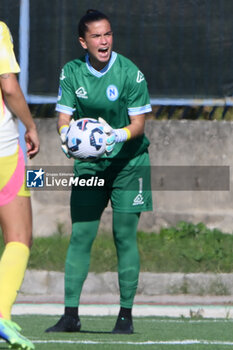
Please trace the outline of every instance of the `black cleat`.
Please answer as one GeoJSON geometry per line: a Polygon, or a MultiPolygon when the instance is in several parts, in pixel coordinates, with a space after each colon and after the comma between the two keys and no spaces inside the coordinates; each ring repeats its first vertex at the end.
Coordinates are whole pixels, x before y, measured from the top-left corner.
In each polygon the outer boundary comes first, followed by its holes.
{"type": "Polygon", "coordinates": [[[134,332],[132,319],[129,319],[125,317],[119,316],[118,316],[114,329],[112,331],[113,334],[133,334],[133,332],[134,332]]]}
{"type": "Polygon", "coordinates": [[[57,323],[53,326],[45,330],[45,332],[79,332],[81,328],[81,323],[78,315],[77,317],[76,317],[68,315],[63,315],[57,323]]]}

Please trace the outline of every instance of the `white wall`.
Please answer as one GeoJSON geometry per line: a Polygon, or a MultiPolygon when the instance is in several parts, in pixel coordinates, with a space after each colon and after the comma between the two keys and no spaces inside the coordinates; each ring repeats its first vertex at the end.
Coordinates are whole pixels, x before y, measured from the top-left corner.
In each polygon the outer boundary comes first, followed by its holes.
{"type": "MultiPolygon", "coordinates": [[[[151,162],[153,166],[231,166],[233,162],[233,123],[224,121],[158,121],[148,120],[146,124],[146,133],[151,142],[150,149],[151,162]]],[[[158,231],[160,227],[173,225],[182,220],[197,223],[201,221],[210,227],[217,227],[226,232],[233,232],[233,198],[231,190],[227,191],[200,191],[196,190],[188,191],[164,191],[157,187],[152,180],[153,192],[154,212],[142,213],[139,228],[148,232],[158,231]]],[[[66,232],[70,233],[69,202],[69,191],[34,191],[32,193],[34,225],[34,235],[38,236],[49,235],[56,231],[57,225],[61,224],[66,232]]],[[[50,165],[59,166],[72,165],[72,160],[67,159],[60,149],[60,141],[56,131],[56,119],[36,119],[41,141],[41,151],[37,157],[29,161],[28,165],[32,165],[36,168],[50,165]]],[[[111,230],[111,208],[107,207],[103,215],[100,229],[111,230]]],[[[180,183],[181,179],[176,177],[175,182],[180,183]]],[[[153,167],[152,171],[155,176],[154,172],[159,168],[153,167]]],[[[230,185],[233,178],[230,174],[230,185]]]]}

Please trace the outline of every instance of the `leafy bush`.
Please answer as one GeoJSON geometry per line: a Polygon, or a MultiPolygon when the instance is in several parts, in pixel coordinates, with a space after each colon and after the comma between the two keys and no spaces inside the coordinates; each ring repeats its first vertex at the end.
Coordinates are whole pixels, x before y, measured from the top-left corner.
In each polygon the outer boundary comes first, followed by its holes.
{"type": "MultiPolygon", "coordinates": [[[[175,272],[192,273],[203,272],[226,273],[233,272],[233,235],[223,233],[217,229],[208,229],[203,223],[195,224],[184,222],[180,222],[176,226],[168,228],[162,228],[159,233],[153,233],[138,232],[138,242],[141,264],[141,271],[148,272],[175,272]]],[[[29,268],[59,271],[64,271],[65,259],[69,243],[69,237],[58,232],[57,234],[49,237],[43,237],[35,238],[31,251],[29,263],[29,268]]],[[[111,233],[100,233],[94,243],[92,248],[90,270],[94,272],[117,271],[117,261],[116,252],[111,233]]],[[[2,253],[4,246],[2,238],[0,244],[0,254],[2,253]]]]}
{"type": "Polygon", "coordinates": [[[183,272],[187,273],[196,272],[233,272],[233,235],[223,233],[217,229],[211,230],[201,223],[195,225],[191,223],[181,222],[176,226],[169,228],[162,228],[159,234],[153,233],[147,236],[141,232],[138,234],[141,259],[142,271],[166,272],[183,272]]]}

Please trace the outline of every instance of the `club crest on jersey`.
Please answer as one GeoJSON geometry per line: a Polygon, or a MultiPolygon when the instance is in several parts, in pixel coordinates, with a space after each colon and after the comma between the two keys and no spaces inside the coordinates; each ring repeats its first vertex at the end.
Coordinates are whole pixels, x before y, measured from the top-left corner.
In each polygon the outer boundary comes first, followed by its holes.
{"type": "Polygon", "coordinates": [[[136,82],[139,83],[140,83],[145,79],[143,74],[140,70],[139,72],[138,70],[136,82]]]}
{"type": "Polygon", "coordinates": [[[75,91],[76,95],[78,98],[82,98],[86,99],[88,98],[87,93],[87,92],[84,87],[81,87],[75,91]]]}
{"type": "Polygon", "coordinates": [[[106,94],[107,96],[110,101],[114,101],[117,100],[117,99],[119,95],[119,93],[117,87],[114,85],[110,85],[107,87],[106,94]]]}

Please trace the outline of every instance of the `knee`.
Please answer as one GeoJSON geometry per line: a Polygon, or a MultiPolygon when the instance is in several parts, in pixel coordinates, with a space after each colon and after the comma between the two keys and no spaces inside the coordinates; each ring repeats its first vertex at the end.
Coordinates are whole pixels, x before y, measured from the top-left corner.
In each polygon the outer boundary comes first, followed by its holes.
{"type": "Polygon", "coordinates": [[[31,248],[33,243],[32,234],[30,230],[30,233],[25,233],[25,231],[19,232],[21,231],[16,232],[12,231],[11,232],[7,232],[3,233],[4,239],[5,244],[12,242],[17,242],[21,243],[25,245],[29,248],[31,248]]]}

